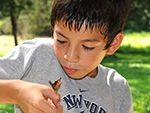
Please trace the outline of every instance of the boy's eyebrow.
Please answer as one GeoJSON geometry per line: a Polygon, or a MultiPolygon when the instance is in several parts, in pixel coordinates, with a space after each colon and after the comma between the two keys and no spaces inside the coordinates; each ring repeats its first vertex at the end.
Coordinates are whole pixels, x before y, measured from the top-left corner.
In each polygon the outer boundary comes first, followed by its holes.
{"type": "Polygon", "coordinates": [[[83,40],[83,42],[99,42],[99,40],[97,39],[85,39],[87,40],[83,40]]]}
{"type": "MultiPolygon", "coordinates": [[[[99,40],[95,38],[96,39],[89,39],[81,40],[84,42],[99,42],[101,40],[99,40]]],[[[67,39],[70,39],[68,38],[58,31],[55,31],[56,33],[67,39]]]]}
{"type": "Polygon", "coordinates": [[[55,31],[56,33],[67,39],[68,39],[68,38],[58,31],[55,31]]]}

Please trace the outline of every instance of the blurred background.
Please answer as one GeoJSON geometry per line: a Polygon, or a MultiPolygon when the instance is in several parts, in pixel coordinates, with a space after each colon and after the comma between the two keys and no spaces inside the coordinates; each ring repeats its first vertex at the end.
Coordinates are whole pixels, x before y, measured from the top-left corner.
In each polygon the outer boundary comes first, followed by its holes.
{"type": "MultiPolygon", "coordinates": [[[[114,68],[125,77],[128,81],[131,88],[133,99],[134,113],[150,113],[150,0],[130,0],[130,10],[129,15],[127,19],[123,33],[126,35],[121,46],[115,54],[111,56],[106,56],[102,63],[104,65],[109,67],[114,68]]],[[[0,0],[0,56],[2,56],[6,53],[10,51],[15,45],[21,44],[24,40],[31,39],[35,37],[51,37],[50,26],[50,19],[51,11],[53,0],[0,0]]],[[[0,104],[0,113],[13,113],[14,108],[12,104],[0,104]]]]}

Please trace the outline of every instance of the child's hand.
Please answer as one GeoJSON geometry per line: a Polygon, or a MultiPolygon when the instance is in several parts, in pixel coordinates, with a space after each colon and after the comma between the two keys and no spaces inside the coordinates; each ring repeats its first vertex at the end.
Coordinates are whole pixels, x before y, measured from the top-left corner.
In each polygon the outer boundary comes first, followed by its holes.
{"type": "Polygon", "coordinates": [[[60,104],[60,94],[59,94],[53,90],[53,89],[48,86],[43,85],[39,84],[32,83],[21,81],[19,81],[19,83],[17,87],[17,93],[18,91],[17,98],[17,104],[19,104],[22,109],[25,113],[61,113],[63,112],[62,107],[60,104]]]}

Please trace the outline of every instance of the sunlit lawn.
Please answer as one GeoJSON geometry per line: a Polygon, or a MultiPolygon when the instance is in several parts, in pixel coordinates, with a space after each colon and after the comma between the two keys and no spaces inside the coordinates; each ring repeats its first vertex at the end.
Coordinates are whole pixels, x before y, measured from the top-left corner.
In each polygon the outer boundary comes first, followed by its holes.
{"type": "MultiPolygon", "coordinates": [[[[125,34],[125,37],[121,47],[120,47],[119,51],[112,56],[106,56],[102,63],[104,65],[115,69],[126,78],[130,85],[133,98],[134,113],[149,113],[144,111],[145,109],[143,103],[146,101],[142,99],[141,95],[146,94],[148,94],[149,90],[148,87],[150,87],[150,33],[142,32],[140,33],[125,34]]],[[[4,35],[2,38],[0,35],[0,54],[1,56],[8,51],[10,51],[13,46],[13,39],[11,36],[6,38],[5,36],[5,38],[10,40],[4,40],[4,35]]],[[[6,113],[5,110],[9,110],[11,107],[11,110],[7,112],[10,113],[12,113],[13,109],[12,105],[8,105],[2,104],[1,106],[0,104],[0,109],[0,113],[6,113]],[[1,111],[5,111],[3,112],[1,112],[1,111]]],[[[22,42],[21,40],[20,43],[22,42]]],[[[149,107],[150,109],[150,104],[149,107]]]]}
{"type": "MultiPolygon", "coordinates": [[[[11,51],[11,50],[14,46],[14,38],[10,35],[1,35],[0,38],[0,56],[4,55],[6,52],[11,51]]],[[[23,40],[22,41],[19,37],[18,43],[20,44],[24,41],[23,40]]]]}
{"type": "Polygon", "coordinates": [[[139,32],[141,33],[134,32],[132,33],[126,33],[124,38],[120,49],[119,50],[124,52],[125,53],[130,53],[128,52],[137,53],[149,53],[150,51],[150,31],[149,33],[145,32],[139,32]]]}
{"type": "Polygon", "coordinates": [[[150,48],[150,31],[149,33],[147,32],[143,32],[145,31],[139,33],[137,32],[129,33],[125,33],[125,35],[122,45],[129,45],[135,48],[144,48],[149,46],[150,48]]]}
{"type": "Polygon", "coordinates": [[[0,104],[0,113],[14,113],[14,105],[12,104],[0,104]]]}
{"type": "MultiPolygon", "coordinates": [[[[146,113],[148,112],[140,111],[138,110],[145,109],[147,109],[142,107],[146,107],[142,105],[143,103],[143,101],[142,100],[139,104],[140,97],[141,99],[141,94],[147,94],[149,91],[148,87],[150,87],[150,58],[148,54],[134,54],[116,53],[116,55],[114,56],[108,56],[103,60],[102,64],[104,65],[115,69],[128,80],[131,90],[133,97],[134,113],[146,113]],[[138,106],[137,104],[138,101],[138,106]],[[139,107],[141,108],[138,108],[139,107]]],[[[150,108],[150,105],[149,106],[150,108]]]]}
{"type": "Polygon", "coordinates": [[[102,63],[104,65],[115,69],[128,80],[131,90],[133,97],[134,113],[150,113],[150,40],[150,33],[143,32],[139,33],[125,34],[125,37],[122,44],[120,48],[116,54],[112,56],[106,56],[102,63]],[[149,112],[145,112],[147,108],[149,112]],[[147,106],[145,108],[145,102],[147,106]],[[145,96],[149,96],[148,98],[145,96]],[[145,100],[148,99],[149,99],[149,100],[145,100]]]}

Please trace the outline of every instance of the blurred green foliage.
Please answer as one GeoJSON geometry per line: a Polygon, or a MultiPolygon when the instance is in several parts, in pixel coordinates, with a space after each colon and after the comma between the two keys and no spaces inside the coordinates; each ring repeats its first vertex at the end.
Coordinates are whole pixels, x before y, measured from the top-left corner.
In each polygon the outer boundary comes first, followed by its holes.
{"type": "MultiPolygon", "coordinates": [[[[142,111],[142,113],[150,113],[150,91],[146,94],[140,94],[139,93],[140,97],[136,102],[134,105],[137,111],[142,111]]],[[[150,87],[147,89],[150,90],[150,87]]]]}
{"type": "Polygon", "coordinates": [[[103,65],[114,69],[118,71],[120,74],[126,78],[130,86],[131,92],[132,92],[133,100],[134,113],[150,113],[150,77],[150,60],[149,53],[129,53],[118,53],[118,52],[111,56],[106,56],[104,60],[102,62],[103,65]]]}
{"type": "Polygon", "coordinates": [[[130,0],[130,10],[129,15],[127,19],[127,21],[125,26],[125,30],[129,32],[136,31],[142,31],[142,30],[146,31],[150,31],[150,0],[130,0]]]}
{"type": "MultiPolygon", "coordinates": [[[[21,37],[27,39],[36,36],[49,36],[51,35],[50,30],[50,19],[51,11],[53,0],[37,0],[39,1],[31,0],[1,0],[0,9],[0,34],[10,34],[12,33],[11,29],[12,30],[9,12],[10,10],[9,5],[13,3],[14,4],[16,4],[12,6],[16,8],[16,11],[15,11],[18,18],[17,21],[17,27],[18,29],[17,34],[21,37]]],[[[150,0],[143,0],[145,1],[137,0],[131,0],[130,3],[130,10],[124,30],[127,32],[140,31],[149,31],[150,29],[150,10],[149,3],[150,5],[150,0]]]]}
{"type": "Polygon", "coordinates": [[[13,7],[15,9],[13,13],[15,20],[17,23],[17,35],[18,35],[23,38],[27,39],[36,36],[44,36],[42,35],[50,36],[50,17],[53,0],[41,0],[37,1],[33,0],[2,0],[0,4],[0,35],[8,34],[12,34],[12,25],[11,16],[12,11],[11,7],[13,7]]]}
{"type": "Polygon", "coordinates": [[[14,105],[12,104],[0,104],[0,113],[14,113],[14,105]]]}

